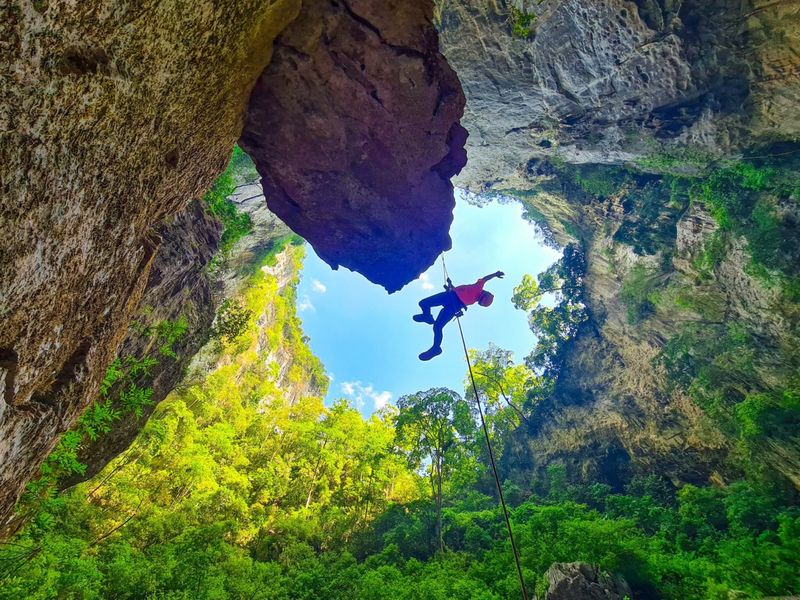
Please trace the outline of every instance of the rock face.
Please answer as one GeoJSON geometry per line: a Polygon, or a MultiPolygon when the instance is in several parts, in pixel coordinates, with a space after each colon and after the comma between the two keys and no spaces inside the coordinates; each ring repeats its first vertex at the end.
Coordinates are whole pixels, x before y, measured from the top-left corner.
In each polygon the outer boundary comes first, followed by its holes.
{"type": "Polygon", "coordinates": [[[0,177],[2,181],[0,256],[0,374],[4,392],[0,404],[0,522],[4,521],[22,488],[60,436],[93,398],[138,306],[161,241],[158,229],[207,188],[222,169],[241,130],[241,118],[253,84],[269,60],[272,40],[298,12],[299,0],[260,1],[239,0],[222,4],[202,1],[188,8],[180,4],[97,2],[85,3],[13,2],[2,10],[0,77],[0,177]]]}
{"type": "Polygon", "coordinates": [[[448,233],[454,201],[450,178],[464,166],[466,132],[458,123],[465,102],[457,77],[438,52],[437,36],[432,24],[432,4],[427,0],[395,0],[378,3],[361,0],[311,0],[304,2],[300,17],[277,39],[274,59],[253,90],[241,143],[255,161],[261,173],[270,210],[311,243],[318,255],[335,268],[343,264],[393,292],[415,278],[451,245],[448,233]]]}
{"type": "MultiPolygon", "coordinates": [[[[259,180],[243,181],[240,173],[234,171],[235,182],[240,184],[229,198],[240,211],[251,216],[252,230],[236,243],[225,256],[217,256],[217,265],[209,269],[220,239],[221,225],[208,215],[201,202],[195,200],[167,226],[161,228],[159,233],[163,241],[155,258],[141,306],[117,354],[124,363],[126,357],[155,359],[156,363],[144,374],[136,378],[138,388],[153,390],[149,403],[141,407],[138,414],[126,411],[120,398],[120,386],[111,389],[109,397],[121,416],[113,425],[110,431],[92,440],[86,440],[79,449],[78,460],[86,465],[86,471],[59,482],[61,487],[68,487],[92,477],[114,458],[128,448],[157,406],[185,376],[199,351],[208,343],[216,310],[222,301],[240,294],[242,286],[264,252],[290,233],[289,229],[267,209],[259,180]],[[184,323],[186,331],[170,348],[175,355],[164,355],[158,347],[165,342],[155,333],[159,322],[184,323]]],[[[287,286],[291,276],[277,278],[280,291],[287,286]]],[[[286,357],[283,371],[291,362],[291,357],[286,357]]]]}
{"type": "MultiPolygon", "coordinates": [[[[300,0],[200,2],[191,6],[159,3],[120,3],[111,1],[90,3],[16,2],[1,10],[0,173],[2,184],[0,262],[0,528],[17,498],[57,439],[98,395],[100,384],[148,287],[166,292],[164,314],[172,313],[172,302],[200,265],[185,263],[191,256],[203,262],[211,248],[179,248],[193,238],[172,221],[192,199],[200,197],[221,171],[242,126],[242,119],[253,85],[271,59],[273,39],[299,14],[300,0]],[[170,263],[154,267],[162,243],[170,263]]],[[[447,234],[453,201],[449,177],[463,165],[465,132],[457,124],[464,103],[456,77],[437,52],[429,2],[376,4],[308,2],[300,25],[282,40],[278,67],[263,77],[253,98],[246,139],[258,158],[277,212],[287,215],[297,231],[309,236],[332,263],[354,266],[393,290],[414,277],[450,244],[447,234]],[[292,219],[293,201],[314,203],[311,219],[292,219]],[[320,217],[324,227],[306,226],[320,217]],[[304,60],[302,73],[293,69],[304,60]]],[[[198,328],[206,327],[208,315],[196,314],[198,328]]],[[[172,373],[163,379],[164,389],[175,379],[172,373]]],[[[137,423],[117,441],[130,438],[137,423]]]]}
{"type": "Polygon", "coordinates": [[[441,0],[439,4],[442,49],[461,79],[468,101],[463,123],[470,132],[470,162],[457,183],[479,190],[497,181],[508,181],[533,158],[554,157],[572,163],[618,163],[678,147],[724,155],[745,146],[798,136],[800,119],[800,34],[796,25],[800,15],[798,3],[685,0],[607,0],[555,0],[546,2],[441,0]],[[537,17],[515,34],[511,6],[524,7],[537,17]]]}
{"type": "MultiPolygon", "coordinates": [[[[676,483],[717,484],[739,477],[735,428],[721,426],[670,378],[657,358],[667,342],[690,326],[696,329],[692,339],[705,335],[725,337],[733,327],[751,341],[740,357],[754,366],[740,373],[723,361],[718,369],[731,368],[741,394],[779,390],[791,382],[798,358],[796,337],[800,322],[797,303],[786,299],[778,286],[770,286],[754,276],[746,240],[734,238],[712,274],[701,263],[718,226],[699,202],[693,204],[665,182],[648,174],[631,175],[619,190],[605,197],[589,194],[571,181],[568,168],[533,177],[542,193],[525,193],[525,200],[549,223],[561,225],[561,242],[570,241],[564,227],[573,232],[585,250],[587,265],[584,295],[589,317],[568,349],[554,395],[536,405],[531,428],[520,430],[506,458],[506,467],[527,482],[533,473],[544,478],[548,464],[563,464],[571,478],[588,482],[605,482],[620,490],[632,476],[657,473],[676,483]],[[646,299],[646,313],[632,320],[625,290],[637,268],[646,274],[647,294],[657,298],[655,304],[646,299]]],[[[769,462],[770,469],[800,487],[800,449],[795,438],[770,438],[752,452],[769,462]]],[[[714,358],[693,350],[701,367],[714,358]]],[[[789,256],[797,244],[786,243],[785,251],[789,256]]]]}
{"type": "MultiPolygon", "coordinates": [[[[548,464],[561,463],[576,480],[603,481],[620,488],[631,475],[656,472],[679,482],[720,482],[734,475],[723,468],[734,444],[687,395],[670,388],[663,371],[652,362],[664,344],[687,321],[716,328],[725,319],[740,321],[762,341],[763,363],[785,363],[775,349],[793,347],[798,317],[785,311],[774,293],[748,275],[743,243],[733,250],[710,282],[696,284],[700,275],[693,265],[716,226],[702,210],[686,211],[688,198],[681,198],[676,209],[669,190],[654,191],[646,176],[629,189],[601,197],[576,185],[577,164],[589,169],[651,157],[690,154],[729,155],[747,147],[796,140],[800,121],[799,4],[762,1],[746,3],[656,0],[555,0],[543,2],[441,0],[438,4],[442,50],[461,78],[467,100],[463,123],[469,130],[469,162],[455,182],[478,191],[486,190],[520,196],[546,222],[558,243],[580,242],[587,257],[586,302],[590,317],[570,349],[554,396],[537,406],[532,429],[521,431],[506,454],[506,467],[527,483],[532,471],[543,477],[548,464]],[[635,265],[660,271],[663,284],[689,289],[701,299],[705,314],[659,310],[641,323],[629,324],[621,292],[623,282],[635,265]],[[536,15],[527,25],[516,23],[512,8],[524,8],[536,15]]],[[[770,448],[775,468],[798,484],[798,450],[770,448]]],[[[768,390],[771,375],[762,369],[760,383],[768,390]]],[[[795,152],[794,145],[773,152],[795,152]]]]}
{"type": "Polygon", "coordinates": [[[211,294],[211,283],[205,269],[216,250],[221,230],[220,224],[208,216],[200,201],[194,201],[167,225],[160,228],[158,232],[162,242],[154,259],[140,308],[135,317],[135,326],[129,330],[118,352],[119,358],[153,356],[158,362],[146,375],[137,380],[139,387],[152,389],[151,403],[142,407],[139,415],[130,413],[123,416],[108,433],[81,447],[79,458],[88,467],[81,477],[61,483],[68,485],[90,478],[102,469],[109,461],[128,447],[159,402],[164,399],[180,379],[191,358],[204,343],[214,317],[214,305],[211,294]],[[158,354],[159,341],[147,331],[163,321],[177,322],[181,318],[186,325],[186,333],[171,348],[175,353],[174,358],[158,354]]]}
{"type": "Polygon", "coordinates": [[[586,563],[556,563],[549,568],[545,575],[549,585],[544,600],[626,600],[634,600],[630,587],[622,577],[613,577],[586,563]]]}

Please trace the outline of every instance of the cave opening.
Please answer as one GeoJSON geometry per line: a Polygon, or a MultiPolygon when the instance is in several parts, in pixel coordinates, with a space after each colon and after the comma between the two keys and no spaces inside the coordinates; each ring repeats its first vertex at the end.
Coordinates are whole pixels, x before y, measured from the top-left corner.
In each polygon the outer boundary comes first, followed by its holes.
{"type": "MultiPolygon", "coordinates": [[[[428,362],[421,362],[416,356],[431,345],[431,327],[411,321],[419,300],[442,291],[444,282],[441,258],[400,291],[390,295],[358,274],[345,269],[334,271],[308,246],[297,295],[297,308],[312,350],[323,362],[332,380],[326,400],[329,404],[338,398],[347,398],[367,415],[402,395],[441,386],[463,392],[466,366],[456,324],[451,322],[444,330],[443,354],[428,362]]],[[[528,326],[526,313],[514,307],[511,300],[515,288],[526,274],[535,276],[544,271],[561,256],[561,251],[546,242],[544,233],[538,225],[525,219],[522,203],[510,198],[488,199],[457,190],[453,224],[450,231],[454,246],[445,255],[450,276],[456,285],[472,283],[480,277],[501,269],[506,277],[488,282],[485,287],[495,295],[495,302],[486,310],[476,304],[468,309],[462,320],[469,348],[484,349],[491,344],[513,352],[516,363],[520,363],[536,344],[536,338],[528,326]]]]}
{"type": "Polygon", "coordinates": [[[36,0],[10,12],[13,81],[3,147],[1,221],[9,224],[0,272],[0,597],[289,599],[506,600],[519,594],[497,500],[506,497],[528,588],[538,598],[587,597],[561,589],[566,582],[612,599],[794,597],[800,589],[800,234],[800,160],[796,4],[641,0],[620,3],[583,0],[420,1],[300,0],[159,5],[148,11],[36,0]],[[447,266],[456,285],[502,270],[506,277],[487,282],[496,302],[488,309],[473,305],[463,319],[476,377],[469,383],[457,325],[447,325],[443,355],[421,363],[432,329],[411,319],[421,298],[441,292],[449,237],[447,266]],[[207,193],[236,137],[242,145],[207,193]],[[488,427],[476,415],[475,394],[484,402],[488,427]],[[452,188],[456,184],[488,193],[482,198],[452,188]]]}

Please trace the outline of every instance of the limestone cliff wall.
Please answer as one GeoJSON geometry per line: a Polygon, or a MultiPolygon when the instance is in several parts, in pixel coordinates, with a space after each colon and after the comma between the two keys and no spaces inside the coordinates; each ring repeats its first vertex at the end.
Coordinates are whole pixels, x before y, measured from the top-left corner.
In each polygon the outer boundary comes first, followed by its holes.
{"type": "Polygon", "coordinates": [[[457,183],[478,190],[523,174],[529,161],[550,156],[571,163],[620,163],[674,148],[688,147],[713,154],[728,154],[752,145],[797,137],[800,132],[800,26],[800,6],[795,2],[704,0],[546,0],[542,2],[511,0],[439,0],[438,7],[443,51],[460,76],[468,101],[463,124],[470,131],[469,162],[457,183]],[[536,16],[514,34],[515,18],[512,7],[536,16]]]}
{"type": "Polygon", "coordinates": [[[4,396],[0,402],[0,518],[4,519],[22,488],[60,435],[96,395],[106,367],[114,356],[145,289],[162,238],[159,232],[191,199],[199,197],[221,171],[240,132],[243,112],[252,86],[270,58],[272,40],[297,15],[299,0],[198,2],[190,6],[157,2],[123,3],[108,1],[73,3],[17,1],[2,7],[0,78],[0,175],[2,179],[0,258],[0,348],[4,396]]]}
{"type": "MultiPolygon", "coordinates": [[[[623,211],[626,191],[613,198],[594,198],[569,184],[562,186],[562,195],[552,193],[526,199],[534,203],[565,203],[573,206],[579,241],[586,250],[585,298],[589,316],[568,351],[554,395],[536,407],[533,428],[518,432],[512,451],[522,471],[543,474],[547,464],[565,464],[572,478],[622,485],[631,475],[656,473],[672,479],[673,483],[721,481],[733,475],[726,462],[733,445],[687,394],[671,386],[655,360],[667,339],[689,320],[700,324],[709,317],[666,310],[639,322],[630,323],[622,296],[623,280],[639,263],[655,269],[667,259],[669,266],[658,271],[675,286],[693,286],[697,275],[691,267],[692,255],[701,251],[706,235],[716,227],[706,214],[697,215],[706,230],[693,236],[692,244],[676,244],[676,236],[686,237],[685,231],[698,223],[690,215],[673,214],[668,230],[672,234],[650,253],[637,254],[632,245],[619,242],[615,236],[622,229],[641,220],[636,210],[623,211]]],[[[713,295],[715,304],[722,307],[734,301],[741,289],[729,283],[713,282],[697,292],[713,295]]],[[[747,260],[736,265],[737,276],[751,279],[743,273],[747,260]]]]}
{"type": "Polygon", "coordinates": [[[151,357],[158,362],[146,373],[137,378],[137,385],[143,389],[152,389],[150,402],[141,407],[138,414],[124,410],[119,401],[119,389],[109,391],[112,403],[122,416],[114,422],[110,431],[92,440],[86,440],[79,452],[78,459],[87,466],[86,472],[61,483],[65,487],[92,477],[117,455],[128,447],[159,402],[163,400],[180,379],[186,366],[205,341],[215,313],[211,282],[206,269],[216,250],[221,232],[220,224],[208,215],[200,201],[194,201],[168,224],[158,229],[162,242],[155,256],[140,306],[117,353],[119,359],[151,357]],[[158,351],[161,341],[151,331],[164,321],[185,323],[186,333],[170,346],[175,356],[165,356],[158,351]]]}
{"type": "MultiPolygon", "coordinates": [[[[560,170],[540,164],[528,181],[534,188],[519,196],[546,222],[561,228],[560,240],[580,243],[586,252],[585,301],[590,316],[569,348],[554,395],[536,406],[532,428],[520,430],[507,456],[507,467],[526,479],[532,470],[540,475],[552,462],[567,465],[575,478],[621,484],[632,475],[654,473],[668,476],[675,482],[720,483],[741,475],[738,466],[745,457],[738,436],[699,406],[666,372],[658,358],[667,341],[692,326],[692,340],[704,336],[725,338],[733,328],[748,341],[737,355],[728,356],[714,369],[725,374],[719,384],[732,385],[741,397],[752,392],[767,392],[791,386],[797,367],[800,309],[780,286],[756,275],[746,239],[728,234],[718,265],[706,265],[708,249],[720,228],[703,206],[658,177],[638,172],[601,169],[600,181],[625,181],[609,195],[592,194],[578,186],[571,166],[560,170]],[[638,269],[645,289],[638,314],[624,291],[638,269]]],[[[765,437],[745,451],[800,488],[800,440],[791,434],[780,439],[765,437]]],[[[783,200],[787,227],[797,229],[797,192],[793,200],[783,200]]],[[[780,250],[790,255],[797,250],[797,239],[789,234],[780,250]]],[[[704,366],[717,358],[698,351],[691,359],[704,366]]],[[[734,407],[721,408],[733,418],[734,407]]],[[[764,201],[774,202],[767,192],[764,201]]]]}
{"type": "MultiPolygon", "coordinates": [[[[797,311],[750,274],[743,240],[736,243],[710,278],[692,266],[716,228],[714,220],[686,197],[674,198],[645,174],[611,194],[590,193],[575,182],[601,164],[625,165],[651,156],[690,155],[729,157],[751,147],[766,148],[754,154],[769,154],[771,144],[790,142],[775,152],[794,151],[799,121],[800,63],[797,59],[800,6],[795,3],[741,2],[548,0],[538,2],[440,0],[438,10],[443,51],[460,76],[468,100],[463,121],[471,134],[467,144],[469,162],[456,181],[465,187],[517,195],[547,224],[558,243],[580,242],[587,254],[586,301],[590,318],[571,347],[554,396],[537,406],[532,429],[521,429],[505,455],[506,467],[527,482],[553,462],[567,465],[571,477],[622,484],[631,474],[661,473],[677,482],[719,482],[736,475],[728,459],[735,445],[686,394],[672,387],[654,360],[666,341],[686,323],[716,327],[725,322],[740,323],[759,340],[762,365],[783,363],[798,326],[797,311]],[[662,288],[692,290],[704,308],[699,312],[660,307],[640,323],[630,324],[621,291],[623,282],[637,264],[657,272],[662,288]],[[522,8],[536,18],[515,23],[522,8]]],[[[777,470],[799,484],[798,452],[785,446],[767,449],[777,470]]],[[[755,388],[768,389],[774,382],[768,368],[761,368],[755,388]]],[[[692,160],[684,160],[678,168],[692,168],[692,160]]]]}
{"type": "MultiPolygon", "coordinates": [[[[256,268],[261,256],[291,231],[267,209],[259,179],[247,181],[241,177],[247,173],[233,172],[238,188],[229,198],[240,211],[250,216],[253,229],[223,255],[218,255],[213,263],[222,227],[207,211],[202,202],[194,201],[168,225],[161,230],[162,244],[156,256],[140,306],[117,354],[120,359],[151,357],[157,362],[144,374],[136,378],[137,387],[153,390],[149,402],[136,414],[124,409],[119,394],[126,386],[113,388],[108,396],[121,415],[108,432],[82,444],[77,458],[88,467],[85,471],[59,483],[66,488],[92,477],[114,458],[128,448],[157,406],[185,377],[197,353],[208,343],[217,310],[223,301],[239,295],[251,269],[256,268]],[[166,342],[156,334],[159,323],[181,323],[186,330],[170,348],[172,355],[166,355],[158,348],[166,342]]],[[[282,288],[287,284],[287,277],[278,284],[282,288]]]]}

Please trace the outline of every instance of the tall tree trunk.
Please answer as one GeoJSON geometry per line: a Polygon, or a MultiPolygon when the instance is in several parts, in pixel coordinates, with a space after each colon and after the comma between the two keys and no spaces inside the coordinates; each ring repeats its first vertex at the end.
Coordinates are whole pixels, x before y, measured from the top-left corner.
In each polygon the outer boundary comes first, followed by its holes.
{"type": "Polygon", "coordinates": [[[437,486],[436,509],[436,529],[437,541],[439,546],[439,550],[443,552],[444,548],[442,530],[442,459],[439,454],[437,457],[437,486]]]}

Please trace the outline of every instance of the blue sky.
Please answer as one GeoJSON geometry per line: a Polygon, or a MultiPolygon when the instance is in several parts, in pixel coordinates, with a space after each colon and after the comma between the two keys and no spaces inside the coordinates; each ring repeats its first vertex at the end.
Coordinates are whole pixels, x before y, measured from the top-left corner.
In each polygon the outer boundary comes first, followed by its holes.
{"type": "MultiPolygon", "coordinates": [[[[358,274],[342,268],[335,272],[307,246],[307,254],[298,289],[298,311],[312,350],[322,361],[332,379],[326,403],[341,397],[348,398],[367,416],[387,403],[394,403],[400,396],[435,387],[448,387],[462,393],[467,369],[456,322],[451,322],[444,330],[443,354],[428,362],[420,362],[417,355],[430,347],[432,340],[431,326],[412,321],[419,299],[442,291],[443,278],[440,260],[417,280],[391,296],[358,274]]],[[[498,270],[504,271],[507,277],[490,281],[486,288],[496,296],[492,307],[471,306],[462,320],[468,348],[486,349],[490,341],[503,348],[514,351],[516,360],[521,361],[536,341],[527,324],[526,315],[511,305],[513,289],[526,273],[538,274],[560,257],[558,252],[543,245],[533,226],[522,219],[522,207],[516,202],[492,202],[482,207],[468,204],[457,189],[457,200],[451,233],[454,248],[445,254],[449,273],[454,284],[472,283],[479,277],[498,270]]]]}

